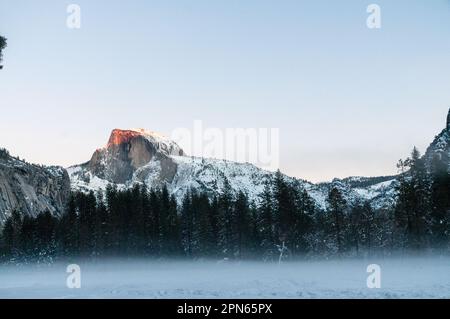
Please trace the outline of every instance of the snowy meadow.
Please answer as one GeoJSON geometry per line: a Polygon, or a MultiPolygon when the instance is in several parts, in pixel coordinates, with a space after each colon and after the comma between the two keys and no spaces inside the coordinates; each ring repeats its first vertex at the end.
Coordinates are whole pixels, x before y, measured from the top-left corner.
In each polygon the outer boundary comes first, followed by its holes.
{"type": "Polygon", "coordinates": [[[244,262],[123,260],[108,260],[79,262],[78,288],[73,286],[73,269],[67,272],[69,263],[56,263],[48,265],[0,265],[0,298],[174,298],[178,299],[191,298],[450,298],[450,257],[412,257],[384,259],[312,261],[275,263],[244,262]],[[368,279],[374,274],[368,271],[368,265],[379,265],[379,280],[380,288],[369,288],[368,279]]]}

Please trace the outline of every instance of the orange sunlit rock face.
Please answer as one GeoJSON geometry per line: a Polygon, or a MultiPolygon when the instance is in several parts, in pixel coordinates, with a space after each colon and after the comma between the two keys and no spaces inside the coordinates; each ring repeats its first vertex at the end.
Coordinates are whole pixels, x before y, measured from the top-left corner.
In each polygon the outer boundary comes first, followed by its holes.
{"type": "Polygon", "coordinates": [[[135,131],[127,130],[114,129],[112,132],[108,142],[108,147],[115,145],[119,145],[124,143],[128,143],[132,138],[142,135],[141,133],[135,131]]]}

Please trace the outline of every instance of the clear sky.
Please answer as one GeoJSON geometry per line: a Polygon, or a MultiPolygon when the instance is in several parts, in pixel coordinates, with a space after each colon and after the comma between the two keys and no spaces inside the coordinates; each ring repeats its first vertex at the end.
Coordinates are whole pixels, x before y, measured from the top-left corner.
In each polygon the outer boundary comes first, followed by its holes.
{"type": "Polygon", "coordinates": [[[280,127],[280,161],[282,172],[316,182],[351,175],[375,176],[395,173],[397,160],[405,157],[415,144],[423,151],[435,135],[443,129],[450,101],[450,0],[327,1],[245,0],[125,1],[97,0],[49,1],[0,0],[0,34],[8,38],[8,47],[4,54],[4,69],[0,71],[0,145],[30,162],[68,166],[87,161],[95,149],[104,145],[112,128],[142,127],[168,134],[178,127],[192,128],[194,120],[202,120],[205,126],[222,128],[243,127],[280,127]],[[66,8],[71,2],[81,6],[81,30],[68,29],[66,8]],[[366,27],[367,5],[377,3],[381,9],[381,29],[370,29],[366,27]]]}

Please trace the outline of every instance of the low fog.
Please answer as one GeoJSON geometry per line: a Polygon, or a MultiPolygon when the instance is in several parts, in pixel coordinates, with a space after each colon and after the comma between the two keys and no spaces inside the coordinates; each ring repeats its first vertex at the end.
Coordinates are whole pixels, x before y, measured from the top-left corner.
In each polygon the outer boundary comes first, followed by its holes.
{"type": "Polygon", "coordinates": [[[421,257],[379,259],[312,261],[275,263],[216,261],[190,261],[114,260],[90,261],[74,260],[49,264],[17,265],[0,265],[0,298],[187,298],[450,298],[450,257],[421,257]],[[80,288],[68,288],[67,279],[71,274],[66,272],[69,264],[77,264],[80,268],[80,288]],[[367,272],[367,267],[372,264],[380,265],[379,288],[368,288],[367,280],[371,273],[367,272]]]}

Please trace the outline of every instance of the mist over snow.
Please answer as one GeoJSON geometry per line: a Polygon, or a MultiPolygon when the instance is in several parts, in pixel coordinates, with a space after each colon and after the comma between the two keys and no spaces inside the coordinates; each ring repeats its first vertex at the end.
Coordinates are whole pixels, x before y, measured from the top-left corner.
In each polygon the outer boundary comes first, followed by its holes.
{"type": "Polygon", "coordinates": [[[77,262],[81,268],[81,289],[69,289],[66,284],[67,277],[66,268],[69,263],[57,263],[49,265],[0,265],[0,298],[202,298],[450,298],[450,257],[410,257],[405,258],[315,261],[275,263],[247,262],[122,260],[104,260],[100,262],[77,262]],[[369,289],[366,282],[368,275],[366,267],[371,264],[378,264],[381,268],[381,289],[369,289]]]}

